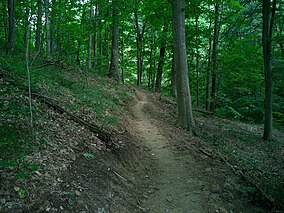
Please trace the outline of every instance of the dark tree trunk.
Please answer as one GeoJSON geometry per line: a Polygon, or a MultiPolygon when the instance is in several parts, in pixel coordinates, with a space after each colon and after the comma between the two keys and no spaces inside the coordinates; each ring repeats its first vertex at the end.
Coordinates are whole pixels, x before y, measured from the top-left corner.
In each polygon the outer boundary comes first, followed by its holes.
{"type": "Polygon", "coordinates": [[[93,67],[96,67],[97,63],[98,53],[98,22],[99,10],[99,6],[97,1],[96,6],[95,15],[96,19],[95,24],[94,42],[94,56],[93,67]]]}
{"type": "Polygon", "coordinates": [[[148,73],[148,88],[149,90],[153,89],[152,86],[152,82],[154,77],[153,75],[154,71],[155,55],[154,57],[155,47],[155,34],[152,35],[151,44],[150,55],[149,62],[150,60],[150,65],[148,73]]]}
{"type": "Polygon", "coordinates": [[[155,91],[159,93],[161,92],[161,86],[163,70],[164,61],[165,57],[166,47],[166,36],[168,29],[168,25],[167,20],[165,20],[164,27],[162,35],[162,39],[160,51],[160,55],[158,65],[156,80],[156,84],[155,91]]]}
{"type": "Polygon", "coordinates": [[[263,17],[263,25],[262,38],[264,66],[265,82],[265,113],[264,130],[263,139],[267,141],[271,139],[272,135],[272,73],[271,58],[272,40],[272,36],[274,19],[276,6],[276,0],[273,0],[273,3],[272,10],[270,8],[270,0],[263,0],[263,11],[262,9],[263,17]]]}
{"type": "Polygon", "coordinates": [[[8,26],[7,13],[6,8],[7,10],[6,5],[6,1],[3,1],[2,14],[3,21],[4,31],[4,35],[5,41],[8,41],[8,26]]]}
{"type": "Polygon", "coordinates": [[[119,51],[119,37],[118,18],[118,13],[119,13],[117,1],[112,0],[114,1],[112,2],[113,10],[113,18],[112,16],[113,23],[112,42],[112,51],[111,62],[109,72],[109,76],[115,79],[118,79],[118,69],[119,51]]]}
{"type": "Polygon", "coordinates": [[[15,47],[15,16],[14,12],[15,14],[14,8],[15,10],[14,1],[15,0],[8,0],[8,39],[7,52],[13,51],[15,47]]]}
{"type": "Polygon", "coordinates": [[[45,0],[45,17],[46,33],[46,51],[49,56],[51,53],[51,45],[50,30],[49,15],[49,0],[45,0]]]}
{"type": "Polygon", "coordinates": [[[42,42],[41,41],[42,25],[42,14],[43,16],[42,7],[42,0],[38,0],[37,3],[37,15],[36,32],[36,36],[35,47],[37,51],[40,51],[42,42]]]}
{"type": "Polygon", "coordinates": [[[214,34],[212,52],[212,77],[211,94],[211,98],[210,109],[213,110],[216,108],[216,93],[217,75],[217,58],[218,42],[220,26],[219,19],[219,3],[216,3],[215,6],[215,11],[214,30],[214,34]]]}
{"type": "Polygon", "coordinates": [[[209,40],[208,57],[207,69],[206,76],[206,110],[209,110],[210,108],[210,102],[211,104],[210,97],[210,84],[211,68],[211,60],[212,44],[211,28],[212,26],[212,19],[210,19],[209,28],[209,40]]]}
{"type": "Polygon", "coordinates": [[[171,77],[171,87],[172,95],[175,97],[177,97],[176,80],[176,70],[175,63],[174,52],[172,55],[172,62],[171,77]]]}
{"type": "Polygon", "coordinates": [[[142,52],[143,48],[143,39],[145,28],[145,21],[143,24],[142,30],[141,28],[140,30],[138,18],[138,12],[136,7],[134,13],[135,19],[136,36],[137,54],[137,85],[140,86],[141,86],[142,77],[143,71],[143,56],[142,52]]]}
{"type": "Polygon", "coordinates": [[[198,35],[199,37],[198,32],[199,34],[198,29],[199,31],[198,26],[198,21],[199,17],[197,16],[196,16],[195,21],[196,27],[195,25],[196,29],[196,106],[199,107],[199,44],[198,35]]]}
{"type": "Polygon", "coordinates": [[[93,0],[90,0],[90,4],[89,21],[89,27],[88,44],[88,56],[87,60],[88,68],[91,69],[92,65],[92,25],[91,21],[92,23],[93,13],[93,0]]]}

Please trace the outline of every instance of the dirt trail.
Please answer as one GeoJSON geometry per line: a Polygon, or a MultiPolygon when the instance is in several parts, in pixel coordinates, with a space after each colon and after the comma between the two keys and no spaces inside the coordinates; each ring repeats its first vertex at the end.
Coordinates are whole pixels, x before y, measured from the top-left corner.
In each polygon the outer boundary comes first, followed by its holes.
{"type": "Polygon", "coordinates": [[[160,132],[161,128],[157,122],[150,116],[146,113],[148,102],[147,97],[143,92],[135,91],[138,99],[136,104],[130,108],[135,120],[131,132],[142,139],[149,148],[157,164],[158,168],[156,177],[151,180],[153,184],[152,189],[144,206],[147,212],[161,212],[178,213],[201,212],[221,212],[225,213],[237,210],[246,210],[243,212],[265,212],[249,204],[239,203],[241,199],[235,198],[232,193],[220,188],[220,185],[227,184],[231,187],[228,182],[231,178],[225,178],[218,174],[223,171],[217,171],[206,164],[199,161],[195,157],[190,155],[182,156],[178,154],[172,149],[171,144],[167,137],[160,132]],[[218,177],[210,181],[206,175],[218,177]],[[226,195],[222,192],[226,191],[226,195]]]}

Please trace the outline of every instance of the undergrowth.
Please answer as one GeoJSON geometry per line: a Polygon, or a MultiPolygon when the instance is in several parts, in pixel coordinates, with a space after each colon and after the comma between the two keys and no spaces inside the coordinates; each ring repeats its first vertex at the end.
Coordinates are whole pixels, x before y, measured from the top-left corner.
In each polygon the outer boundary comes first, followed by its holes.
{"type": "MultiPolygon", "coordinates": [[[[121,84],[106,77],[102,77],[96,74],[96,70],[92,69],[87,69],[70,64],[44,57],[39,57],[33,62],[33,54],[30,60],[32,62],[30,66],[31,78],[31,87],[33,93],[38,93],[49,98],[66,110],[90,122],[102,127],[118,125],[118,117],[123,111],[130,97],[131,91],[128,87],[121,84]]],[[[35,99],[33,101],[34,127],[32,131],[29,127],[29,112],[27,90],[27,80],[24,57],[22,53],[10,55],[0,52],[0,121],[0,151],[0,169],[10,168],[16,171],[18,178],[24,178],[32,172],[38,169],[37,164],[26,163],[25,158],[28,154],[44,147],[37,134],[44,134],[44,130],[38,125],[47,119],[44,115],[45,111],[39,101],[35,99]]]]}

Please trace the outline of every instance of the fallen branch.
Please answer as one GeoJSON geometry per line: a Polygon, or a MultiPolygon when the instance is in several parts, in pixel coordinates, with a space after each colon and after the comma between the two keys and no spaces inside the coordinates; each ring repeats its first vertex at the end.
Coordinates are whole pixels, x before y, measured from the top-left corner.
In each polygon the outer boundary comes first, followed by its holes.
{"type": "Polygon", "coordinates": [[[111,139],[111,134],[102,130],[100,127],[94,124],[88,122],[84,120],[80,117],[73,114],[55,103],[49,98],[36,93],[33,93],[32,95],[33,97],[38,99],[44,103],[48,106],[54,109],[60,113],[64,113],[69,116],[72,120],[79,124],[84,126],[85,127],[90,131],[96,134],[98,138],[105,142],[106,146],[109,148],[118,148],[118,147],[117,143],[113,142],[111,139]]]}

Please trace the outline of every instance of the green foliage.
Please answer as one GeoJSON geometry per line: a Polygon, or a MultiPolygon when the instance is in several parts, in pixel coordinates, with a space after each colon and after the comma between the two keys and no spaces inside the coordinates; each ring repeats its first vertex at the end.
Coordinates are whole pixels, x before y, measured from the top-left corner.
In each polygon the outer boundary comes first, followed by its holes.
{"type": "Polygon", "coordinates": [[[84,153],[83,156],[87,159],[95,159],[95,156],[92,154],[88,153],[84,153]]]}

